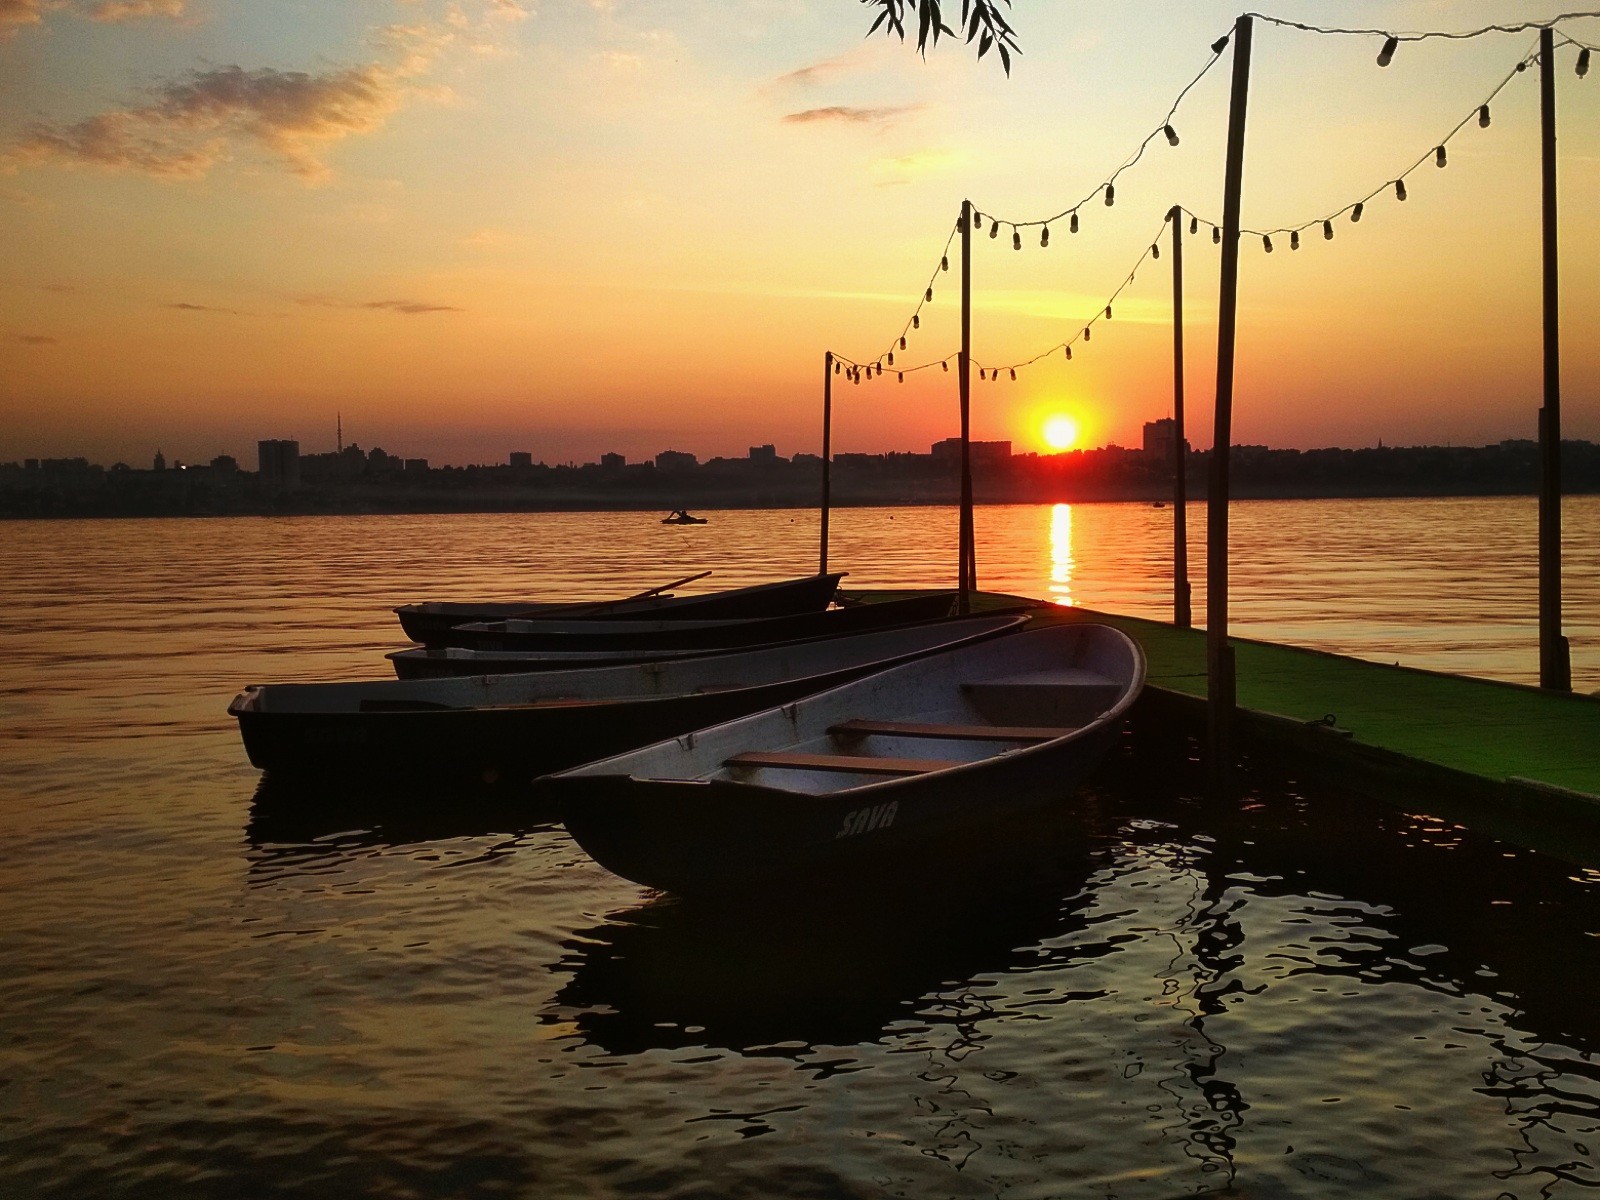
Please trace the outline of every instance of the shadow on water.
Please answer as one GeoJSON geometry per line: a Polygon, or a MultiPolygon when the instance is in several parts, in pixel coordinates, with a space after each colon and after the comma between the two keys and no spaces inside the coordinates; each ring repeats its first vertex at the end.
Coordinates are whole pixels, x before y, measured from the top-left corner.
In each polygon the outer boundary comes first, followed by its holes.
{"type": "Polygon", "coordinates": [[[989,856],[967,871],[914,871],[784,897],[690,900],[665,897],[617,913],[569,938],[557,970],[571,973],[540,1021],[572,1028],[585,1042],[621,1056],[658,1048],[719,1047],[742,1053],[799,1054],[817,1045],[854,1045],[876,1041],[890,1028],[939,1021],[917,1002],[931,992],[1038,960],[1040,940],[1083,926],[1083,887],[1092,865],[1080,830],[1065,822],[1056,829],[1033,829],[1025,862],[1013,854],[1003,869],[989,856]]]}
{"type": "Polygon", "coordinates": [[[252,799],[244,836],[252,849],[291,852],[298,847],[325,847],[331,843],[352,847],[408,845],[433,840],[498,835],[519,835],[557,823],[555,811],[526,794],[503,789],[475,791],[461,788],[411,789],[393,785],[370,786],[343,782],[321,782],[292,778],[278,779],[264,775],[252,799]]]}

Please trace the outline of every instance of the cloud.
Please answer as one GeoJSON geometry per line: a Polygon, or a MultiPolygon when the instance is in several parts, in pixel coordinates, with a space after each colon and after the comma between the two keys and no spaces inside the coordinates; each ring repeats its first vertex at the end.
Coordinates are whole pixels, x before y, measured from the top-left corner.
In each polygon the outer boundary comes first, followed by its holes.
{"type": "Polygon", "coordinates": [[[16,335],[16,340],[29,345],[39,346],[56,344],[59,339],[53,336],[43,335],[16,335]]]}
{"type": "Polygon", "coordinates": [[[112,23],[160,17],[178,19],[185,15],[186,0],[102,0],[91,9],[89,16],[95,21],[112,23]]]}
{"type": "Polygon", "coordinates": [[[803,87],[810,86],[862,68],[860,52],[853,51],[817,63],[788,72],[775,78],[771,86],[780,87],[798,86],[803,87]]]}
{"type": "Polygon", "coordinates": [[[36,124],[11,147],[13,161],[83,164],[118,170],[135,170],[158,176],[195,177],[205,174],[237,141],[252,142],[280,156],[295,174],[316,181],[329,173],[316,154],[323,145],[378,129],[403,101],[405,86],[400,72],[374,65],[319,74],[227,66],[157,86],[150,104],[101,113],[71,125],[36,124]]]}
{"type": "Polygon", "coordinates": [[[168,308],[183,311],[225,314],[230,315],[247,315],[240,310],[229,308],[186,302],[173,302],[164,306],[168,308]]]}
{"type": "Polygon", "coordinates": [[[785,123],[839,122],[849,124],[888,125],[909,114],[920,110],[924,105],[909,105],[863,108],[864,107],[832,106],[809,109],[787,114],[780,119],[785,123]]]}
{"type": "Polygon", "coordinates": [[[389,311],[412,315],[427,314],[441,312],[460,312],[465,310],[456,306],[429,303],[413,300],[391,299],[368,301],[341,301],[330,297],[311,296],[299,298],[297,302],[307,306],[389,311]]]}
{"type": "Polygon", "coordinates": [[[45,12],[62,6],[65,0],[0,0],[0,44],[13,39],[23,28],[41,23],[45,12]]]}

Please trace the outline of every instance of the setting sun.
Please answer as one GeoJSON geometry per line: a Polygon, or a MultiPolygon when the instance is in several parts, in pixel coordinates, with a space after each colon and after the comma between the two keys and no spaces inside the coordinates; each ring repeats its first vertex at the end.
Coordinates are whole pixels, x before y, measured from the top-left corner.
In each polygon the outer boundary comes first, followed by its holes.
{"type": "Polygon", "coordinates": [[[1046,419],[1043,425],[1042,433],[1045,442],[1051,449],[1060,451],[1072,448],[1077,443],[1080,431],[1077,420],[1065,414],[1056,414],[1046,419]]]}

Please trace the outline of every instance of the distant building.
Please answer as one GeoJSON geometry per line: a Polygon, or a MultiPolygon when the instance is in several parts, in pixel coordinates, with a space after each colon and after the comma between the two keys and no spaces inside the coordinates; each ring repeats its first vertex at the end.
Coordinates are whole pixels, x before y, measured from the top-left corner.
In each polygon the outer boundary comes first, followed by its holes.
{"type": "Polygon", "coordinates": [[[408,458],[403,460],[403,471],[408,474],[426,474],[429,469],[429,461],[424,458],[408,458]]]}
{"type": "Polygon", "coordinates": [[[748,459],[754,463],[773,464],[778,460],[773,443],[760,446],[753,446],[748,449],[748,459]]]}
{"type": "MultiPolygon", "coordinates": [[[[1170,417],[1143,424],[1143,452],[1164,462],[1173,461],[1176,441],[1176,421],[1170,417]]],[[[1185,440],[1185,452],[1190,449],[1185,440]]]]}
{"type": "Polygon", "coordinates": [[[159,448],[154,457],[152,470],[159,472],[166,470],[166,461],[164,456],[159,448]]]}
{"type": "MultiPolygon", "coordinates": [[[[258,471],[262,486],[275,491],[295,491],[300,485],[300,459],[298,442],[294,440],[271,439],[258,441],[258,471]]],[[[159,465],[163,463],[158,452],[157,461],[159,465]]]]}
{"type": "Polygon", "coordinates": [[[665,470],[680,470],[691,469],[698,465],[697,457],[691,453],[672,450],[666,450],[657,454],[655,458],[655,464],[658,469],[665,470]]]}
{"type": "Polygon", "coordinates": [[[508,463],[511,468],[531,469],[533,462],[531,452],[514,452],[509,453],[508,463]]]}
{"type": "MultiPolygon", "coordinates": [[[[1006,464],[1012,457],[1012,443],[1008,441],[971,441],[970,446],[970,460],[973,466],[1006,464]]],[[[936,463],[959,463],[961,454],[961,442],[959,438],[948,438],[933,444],[930,454],[936,463]]]]}
{"type": "Polygon", "coordinates": [[[224,454],[214,457],[209,464],[214,474],[221,475],[234,475],[238,470],[238,462],[233,456],[224,454]]]}
{"type": "Polygon", "coordinates": [[[599,465],[604,469],[622,469],[626,464],[625,456],[618,453],[605,453],[600,456],[599,465]]]}

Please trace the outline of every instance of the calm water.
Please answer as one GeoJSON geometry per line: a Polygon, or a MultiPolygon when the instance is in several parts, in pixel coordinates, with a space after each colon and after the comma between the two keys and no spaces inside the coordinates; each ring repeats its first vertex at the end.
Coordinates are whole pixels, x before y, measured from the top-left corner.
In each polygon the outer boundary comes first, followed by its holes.
{"type": "MultiPolygon", "coordinates": [[[[708,588],[808,571],[814,564],[814,515],[748,511],[679,530],[631,514],[7,524],[0,543],[0,1196],[773,1197],[1575,1196],[1600,1186],[1600,876],[1430,820],[1323,794],[1307,781],[1263,778],[1238,810],[1209,812],[1184,781],[1151,781],[1117,762],[1076,809],[1091,833],[1087,849],[1041,850],[1004,878],[873,900],[793,895],[764,908],[698,907],[666,902],[602,872],[537,810],[443,794],[421,813],[368,797],[263,791],[223,708],[245,682],[385,675],[382,652],[399,645],[389,606],[420,598],[612,593],[711,568],[708,588]]],[[[1245,503],[1235,517],[1235,631],[1412,664],[1531,680],[1536,665],[1531,501],[1245,503]]],[[[1107,505],[981,509],[979,565],[983,585],[1155,617],[1166,614],[1171,510],[1107,505]]],[[[833,559],[856,586],[940,585],[952,575],[954,515],[935,509],[838,512],[833,559]]],[[[1568,628],[1579,687],[1600,688],[1600,502],[1568,502],[1568,628]]]]}

